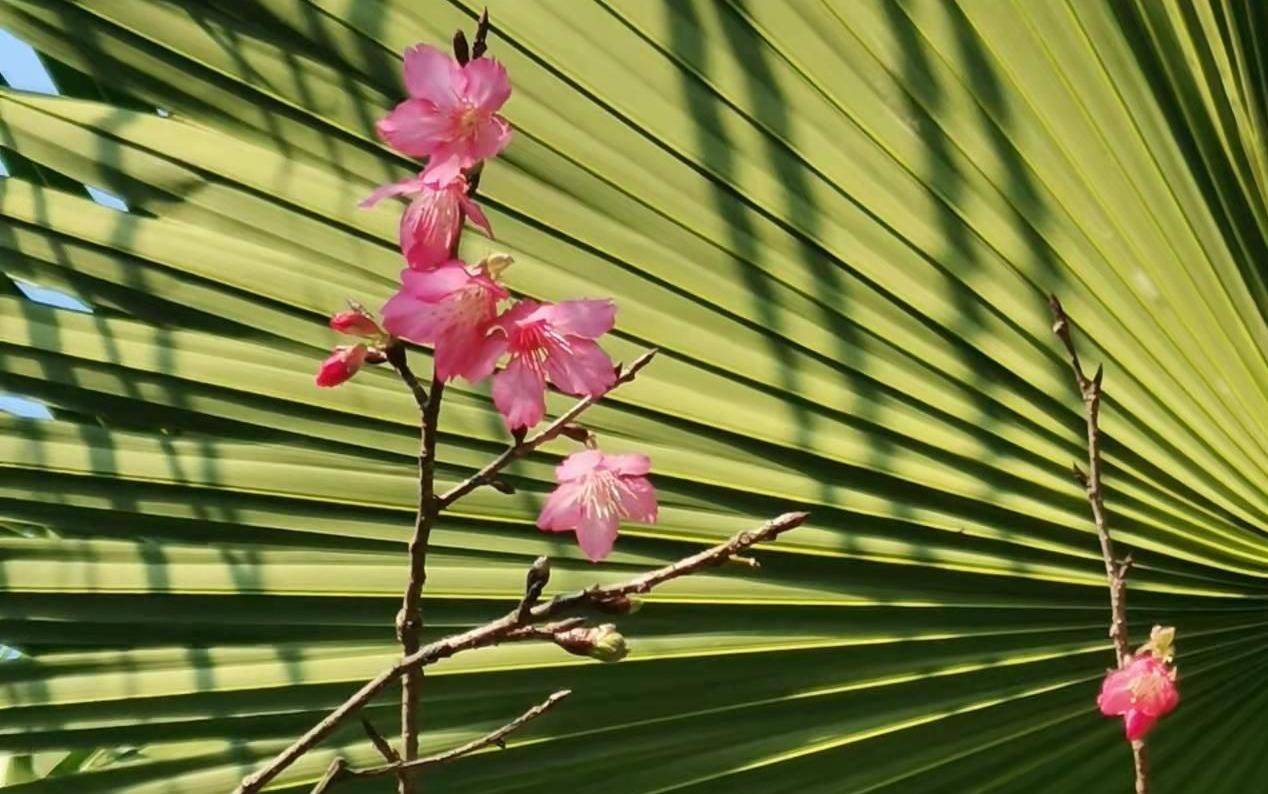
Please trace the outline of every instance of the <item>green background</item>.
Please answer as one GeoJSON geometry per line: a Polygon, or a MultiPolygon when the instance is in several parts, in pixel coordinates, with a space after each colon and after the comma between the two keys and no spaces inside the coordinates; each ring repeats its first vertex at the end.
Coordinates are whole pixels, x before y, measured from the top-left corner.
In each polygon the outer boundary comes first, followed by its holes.
{"type": "MultiPolygon", "coordinates": [[[[1075,322],[1086,359],[1106,365],[1105,454],[1111,528],[1137,560],[1128,592],[1134,643],[1157,621],[1178,626],[1183,704],[1150,738],[1156,792],[1244,792],[1264,780],[1268,426],[1264,124],[1264,6],[1251,0],[870,2],[494,1],[491,50],[511,71],[513,145],[485,171],[480,193],[499,240],[465,235],[463,254],[511,251],[510,287],[538,299],[615,296],[620,310],[609,352],[627,361],[650,345],[663,353],[645,373],[586,416],[608,451],[648,451],[663,502],[660,525],[628,528],[608,564],[590,566],[568,538],[541,535],[531,523],[565,441],[513,469],[518,495],[482,491],[460,503],[437,527],[425,609],[435,636],[480,623],[511,605],[533,556],[552,555],[559,589],[623,577],[792,508],[812,510],[811,522],[761,554],[760,572],[737,567],[672,583],[623,624],[633,652],[610,667],[530,644],[464,654],[427,675],[425,749],[445,748],[494,727],[561,686],[576,694],[500,750],[452,764],[427,777],[426,792],[1124,792],[1131,760],[1118,723],[1095,712],[1097,684],[1112,659],[1103,572],[1085,501],[1067,471],[1084,453],[1081,407],[1049,322],[1044,294],[1058,292],[1075,322]]],[[[0,183],[0,266],[9,275],[76,292],[98,310],[83,315],[0,296],[0,387],[54,405],[56,421],[2,420],[0,459],[0,639],[31,655],[0,667],[0,751],[27,758],[36,778],[13,792],[221,793],[395,657],[392,632],[414,499],[415,405],[388,371],[367,371],[339,390],[314,389],[311,374],[335,338],[323,321],[349,297],[377,306],[396,282],[395,204],[357,210],[368,191],[415,168],[376,142],[372,123],[401,98],[400,51],[471,27],[478,5],[434,0],[2,1],[0,23],[46,54],[69,98],[0,93],[0,144],[15,176],[0,183]],[[134,211],[120,214],[83,196],[83,181],[118,192],[134,211]]],[[[440,479],[451,483],[496,452],[505,438],[483,388],[453,388],[444,408],[440,479]]],[[[341,746],[357,762],[375,755],[356,727],[291,768],[277,790],[305,791],[341,746]]],[[[368,713],[385,733],[396,723],[389,697],[368,713]]],[[[386,780],[338,790],[385,791],[386,780]]]]}

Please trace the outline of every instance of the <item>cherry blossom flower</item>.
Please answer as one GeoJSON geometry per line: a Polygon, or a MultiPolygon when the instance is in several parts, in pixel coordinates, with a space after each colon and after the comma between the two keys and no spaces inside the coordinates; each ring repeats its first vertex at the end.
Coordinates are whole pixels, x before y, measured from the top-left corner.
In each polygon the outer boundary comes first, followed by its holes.
{"type": "Polygon", "coordinates": [[[503,352],[509,353],[510,359],[505,369],[494,376],[492,391],[494,402],[510,429],[529,428],[540,422],[545,413],[544,397],[547,379],[562,392],[574,395],[600,396],[611,387],[616,377],[612,360],[593,340],[610,330],[614,325],[615,307],[611,299],[568,301],[556,304],[543,304],[529,300],[521,301],[499,317],[493,333],[488,337],[486,354],[496,359],[503,352]]]}
{"type": "Polygon", "coordinates": [[[402,287],[384,306],[382,312],[384,326],[393,335],[421,344],[434,346],[436,376],[446,381],[461,376],[473,382],[489,377],[500,352],[486,344],[486,338],[496,319],[498,302],[508,297],[506,290],[498,284],[486,263],[469,267],[459,260],[451,260],[429,272],[410,270],[401,271],[402,287]]]}
{"type": "MultiPolygon", "coordinates": [[[[1152,642],[1140,650],[1125,666],[1109,672],[1104,680],[1097,704],[1105,716],[1123,716],[1127,740],[1133,741],[1141,740],[1152,728],[1159,718],[1173,710],[1179,702],[1179,693],[1175,681],[1175,669],[1169,664],[1170,654],[1168,639],[1165,651],[1152,642]]],[[[1155,637],[1161,631],[1155,628],[1155,637]]],[[[1174,630],[1166,629],[1163,633],[1170,631],[1174,635],[1174,630]]]]}
{"type": "Polygon", "coordinates": [[[386,197],[401,195],[413,195],[413,199],[401,217],[399,227],[399,242],[402,253],[411,268],[417,270],[430,270],[450,260],[455,254],[464,216],[478,226],[491,238],[492,232],[487,218],[480,207],[468,197],[468,184],[462,176],[457,175],[444,182],[421,175],[379,187],[358,206],[368,209],[386,197]]]}
{"type": "Polygon", "coordinates": [[[330,356],[322,362],[316,375],[315,382],[318,387],[332,387],[340,385],[350,379],[362,366],[366,361],[369,351],[365,344],[355,344],[357,345],[336,347],[330,356]]]}
{"type": "Polygon", "coordinates": [[[605,558],[612,549],[618,533],[618,525],[621,518],[650,524],[657,520],[658,510],[655,490],[646,476],[650,470],[650,459],[642,454],[607,455],[596,449],[588,449],[568,456],[556,469],[557,488],[549,495],[537,521],[537,526],[544,531],[564,532],[575,531],[579,545],[589,559],[596,562],[605,558]]]}
{"type": "Polygon", "coordinates": [[[479,57],[463,65],[446,53],[430,45],[417,45],[406,50],[404,57],[404,80],[409,97],[375,125],[379,134],[390,146],[407,155],[430,158],[423,176],[444,184],[477,162],[497,155],[510,141],[511,127],[497,112],[510,96],[511,89],[505,68],[494,59],[479,57]]]}

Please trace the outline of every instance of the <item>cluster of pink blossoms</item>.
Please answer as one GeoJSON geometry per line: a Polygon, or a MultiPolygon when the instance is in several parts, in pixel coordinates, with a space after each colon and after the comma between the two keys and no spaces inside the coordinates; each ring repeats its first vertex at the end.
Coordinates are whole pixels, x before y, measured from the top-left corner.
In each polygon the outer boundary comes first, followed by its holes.
{"type": "MultiPolygon", "coordinates": [[[[480,56],[463,62],[431,46],[417,45],[404,52],[404,80],[409,96],[376,125],[378,133],[392,149],[428,161],[420,174],[377,189],[360,205],[368,208],[388,197],[405,196],[412,198],[399,223],[399,245],[408,268],[402,271],[400,289],[383,305],[381,325],[359,307],[332,316],[331,329],[362,341],[337,348],[318,370],[317,385],[333,387],[348,380],[365,364],[385,361],[385,349],[399,338],[434,348],[435,377],[443,382],[459,377],[474,383],[492,377],[492,399],[510,431],[518,436],[544,420],[547,384],[569,395],[600,397],[616,383],[614,362],[595,341],[614,327],[616,306],[608,299],[548,303],[513,299],[499,280],[511,257],[497,254],[472,265],[458,258],[458,240],[467,219],[492,238],[490,222],[471,196],[470,182],[485,160],[498,155],[511,140],[511,127],[498,112],[512,92],[505,68],[496,60],[480,56]]],[[[557,469],[558,488],[551,494],[537,522],[543,531],[575,531],[582,550],[596,562],[611,552],[620,518],[652,523],[657,517],[656,493],[648,480],[649,460],[642,455],[607,455],[594,448],[569,456],[557,469]]]]}
{"type": "Polygon", "coordinates": [[[1173,710],[1179,704],[1179,694],[1176,682],[1176,672],[1172,664],[1175,628],[1154,626],[1150,641],[1140,648],[1126,664],[1109,672],[1104,680],[1098,702],[1101,712],[1107,716],[1122,716],[1127,739],[1134,742],[1143,739],[1161,717],[1173,710]]]}

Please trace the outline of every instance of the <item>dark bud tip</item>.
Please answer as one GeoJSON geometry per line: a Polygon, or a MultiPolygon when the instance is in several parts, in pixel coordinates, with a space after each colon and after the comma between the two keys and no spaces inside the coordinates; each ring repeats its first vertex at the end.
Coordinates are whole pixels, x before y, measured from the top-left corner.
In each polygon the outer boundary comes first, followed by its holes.
{"type": "Polygon", "coordinates": [[[454,56],[460,65],[465,65],[470,62],[471,56],[470,49],[465,35],[462,30],[457,30],[453,37],[453,50],[454,56]]]}
{"type": "Polygon", "coordinates": [[[545,556],[539,556],[530,567],[528,574],[529,583],[539,583],[544,584],[549,581],[551,570],[551,566],[549,558],[545,556]]]}
{"type": "Polygon", "coordinates": [[[489,27],[489,21],[488,8],[484,8],[477,24],[472,53],[472,57],[479,58],[487,51],[487,35],[489,27]]]}
{"type": "Polygon", "coordinates": [[[578,424],[566,424],[561,429],[561,434],[570,439],[578,442],[584,444],[588,443],[593,437],[593,433],[586,428],[578,424]]]}
{"type": "Polygon", "coordinates": [[[527,434],[527,427],[516,427],[511,432],[512,437],[517,445],[523,442],[527,434]]]}
{"type": "Polygon", "coordinates": [[[507,495],[512,495],[516,493],[515,487],[508,482],[500,478],[496,478],[489,483],[491,487],[500,493],[507,495]]]}

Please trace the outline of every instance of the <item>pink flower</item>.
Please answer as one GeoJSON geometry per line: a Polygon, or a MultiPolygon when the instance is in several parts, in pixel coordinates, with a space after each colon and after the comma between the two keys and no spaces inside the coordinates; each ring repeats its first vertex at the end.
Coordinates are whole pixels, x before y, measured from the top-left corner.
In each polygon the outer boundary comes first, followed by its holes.
{"type": "Polygon", "coordinates": [[[451,260],[429,272],[402,270],[402,287],[384,306],[382,312],[384,326],[393,335],[421,344],[434,345],[436,376],[447,381],[459,376],[475,382],[492,373],[499,352],[487,344],[486,338],[496,319],[498,302],[509,295],[492,277],[483,265],[469,268],[459,260],[451,260]]]}
{"type": "Polygon", "coordinates": [[[365,362],[369,351],[365,344],[357,344],[352,346],[344,346],[336,347],[330,356],[322,362],[316,375],[315,382],[318,387],[332,387],[340,385],[351,378],[362,366],[365,362]]]}
{"type": "Polygon", "coordinates": [[[454,256],[464,216],[480,227],[491,238],[491,227],[481,208],[467,196],[467,181],[460,174],[443,183],[420,174],[377,189],[358,206],[367,208],[390,196],[407,195],[415,196],[401,217],[399,229],[399,240],[402,253],[412,269],[430,270],[448,261],[454,256]]]}
{"type": "Polygon", "coordinates": [[[488,337],[489,355],[496,359],[503,351],[511,354],[506,369],[494,376],[492,392],[495,404],[510,429],[533,427],[545,414],[544,396],[547,378],[556,387],[567,394],[600,396],[615,383],[614,365],[607,355],[593,340],[614,327],[615,307],[610,299],[568,301],[557,304],[542,304],[529,300],[520,301],[499,318],[495,332],[488,337]]]}
{"type": "Polygon", "coordinates": [[[1159,718],[1173,710],[1179,702],[1174,670],[1147,650],[1143,650],[1124,667],[1109,672],[1104,681],[1097,705],[1105,716],[1123,716],[1127,739],[1132,742],[1143,738],[1159,718]]]}
{"type": "Polygon", "coordinates": [[[383,336],[383,330],[375,320],[363,310],[355,308],[336,313],[330,317],[329,327],[339,333],[347,335],[373,339],[383,336]]]}
{"type": "Polygon", "coordinates": [[[637,454],[607,455],[596,449],[588,449],[568,456],[556,469],[557,488],[549,495],[537,521],[537,526],[544,531],[575,531],[580,548],[591,561],[600,561],[610,553],[618,533],[618,525],[621,518],[650,524],[657,520],[658,510],[655,490],[646,476],[651,468],[648,456],[637,454]]]}
{"type": "Polygon", "coordinates": [[[444,184],[479,161],[496,155],[510,142],[511,128],[497,112],[509,97],[511,90],[505,68],[495,60],[481,57],[462,65],[449,55],[432,46],[417,45],[406,50],[404,57],[404,78],[409,97],[375,125],[378,133],[390,146],[407,155],[430,158],[423,176],[444,184]]]}

